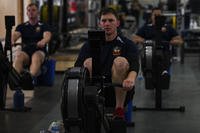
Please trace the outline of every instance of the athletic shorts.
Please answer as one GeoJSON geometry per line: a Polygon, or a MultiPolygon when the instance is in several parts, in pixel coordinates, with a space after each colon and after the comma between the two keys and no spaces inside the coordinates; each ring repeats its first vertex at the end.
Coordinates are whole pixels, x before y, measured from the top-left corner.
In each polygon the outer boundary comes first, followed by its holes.
{"type": "Polygon", "coordinates": [[[34,46],[26,46],[22,48],[22,52],[23,51],[29,55],[30,58],[30,60],[34,52],[38,51],[39,50],[43,51],[45,54],[46,55],[47,54],[46,47],[42,48],[37,48],[34,46]]]}

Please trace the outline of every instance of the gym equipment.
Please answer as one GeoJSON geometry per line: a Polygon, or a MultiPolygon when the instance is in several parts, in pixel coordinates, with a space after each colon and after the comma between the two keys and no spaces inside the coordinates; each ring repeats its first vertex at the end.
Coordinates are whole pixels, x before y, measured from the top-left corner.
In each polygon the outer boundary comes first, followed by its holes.
{"type": "Polygon", "coordinates": [[[23,106],[23,104],[20,104],[22,100],[20,100],[17,98],[22,98],[23,100],[23,96],[21,94],[22,97],[17,97],[21,89],[25,89],[23,87],[27,88],[26,87],[26,83],[28,82],[29,78],[25,78],[25,77],[20,75],[12,66],[12,59],[11,40],[11,33],[12,27],[15,23],[14,20],[15,20],[14,16],[5,16],[6,32],[6,40],[4,50],[2,49],[0,52],[0,77],[1,81],[0,88],[0,110],[15,111],[30,111],[31,109],[31,108],[23,106]],[[17,108],[9,109],[5,108],[6,99],[7,89],[7,85],[8,83],[11,89],[12,90],[16,90],[14,97],[19,100],[20,101],[16,101],[15,102],[15,107],[19,107],[21,108],[17,108]],[[10,62],[7,56],[8,55],[8,51],[10,51],[10,62]],[[18,102],[20,103],[18,105],[18,102]]]}
{"type": "Polygon", "coordinates": [[[91,48],[93,63],[92,79],[89,76],[89,72],[86,68],[82,67],[73,67],[65,71],[64,79],[62,85],[62,97],[61,110],[64,126],[66,132],[77,133],[100,133],[104,129],[106,133],[126,133],[126,122],[120,119],[116,120],[111,118],[105,114],[106,110],[104,104],[105,98],[101,95],[105,87],[116,86],[120,86],[120,85],[108,83],[104,83],[103,77],[101,74],[101,65],[99,65],[99,59],[100,45],[104,45],[105,39],[105,35],[104,31],[94,30],[96,31],[88,31],[89,41],[91,48]],[[100,126],[103,125],[103,128],[100,126]]]}
{"type": "Polygon", "coordinates": [[[100,133],[101,131],[101,123],[106,133],[110,133],[119,132],[125,133],[126,131],[126,122],[122,120],[111,120],[105,113],[104,101],[105,101],[104,97],[99,94],[99,93],[103,88],[99,87],[102,85],[93,85],[91,81],[90,83],[89,73],[87,69],[82,67],[76,67],[68,69],[65,73],[64,80],[62,86],[62,98],[61,109],[64,125],[66,132],[79,133],[83,132],[86,133],[100,133]]]}
{"type": "Polygon", "coordinates": [[[145,85],[146,89],[149,89],[154,90],[155,88],[155,107],[151,108],[143,108],[133,107],[133,110],[148,110],[167,111],[177,111],[184,112],[186,107],[182,106],[178,107],[180,108],[163,108],[162,105],[162,90],[165,89],[169,89],[170,79],[170,73],[169,71],[171,63],[171,49],[170,45],[168,41],[163,41],[162,38],[162,30],[164,27],[165,21],[165,17],[163,16],[157,16],[155,19],[155,35],[154,40],[146,40],[143,45],[142,61],[142,69],[145,80],[145,85]]]}
{"type": "MultiPolygon", "coordinates": [[[[5,73],[5,70],[7,70],[7,67],[1,67],[4,65],[1,65],[2,63],[0,65],[0,68],[2,68],[0,72],[0,86],[1,84],[0,89],[0,109],[4,108],[5,106],[6,97],[6,93],[5,92],[7,91],[5,91],[7,87],[6,82],[6,81],[3,75],[6,75],[7,77],[7,73],[5,73]]],[[[2,62],[2,59],[4,59],[3,56],[3,48],[1,42],[0,43],[0,49],[1,47],[0,52],[0,61],[2,62]]]]}
{"type": "Polygon", "coordinates": [[[40,18],[42,22],[45,22],[49,24],[50,25],[56,25],[57,27],[59,20],[59,14],[60,10],[59,12],[60,8],[59,10],[60,7],[56,5],[53,5],[53,3],[48,3],[50,2],[54,2],[52,1],[48,1],[48,2],[43,4],[41,7],[41,11],[40,18]]]}
{"type": "Polygon", "coordinates": [[[181,47],[182,52],[181,50],[182,62],[181,61],[182,65],[184,62],[185,54],[188,53],[199,53],[200,51],[200,44],[199,46],[200,36],[199,38],[200,34],[200,30],[198,29],[187,29],[182,31],[182,35],[184,39],[185,45],[184,43],[181,47]]]}
{"type": "MultiPolygon", "coordinates": [[[[46,55],[45,59],[42,65],[39,73],[37,77],[36,76],[37,83],[34,85],[41,86],[52,86],[54,83],[55,73],[55,69],[56,61],[54,59],[50,59],[49,56],[49,52],[48,45],[50,44],[46,45],[45,49],[46,55]]],[[[25,70],[22,74],[22,79],[23,81],[29,79],[28,81],[24,82],[23,87],[21,87],[25,89],[28,88],[33,88],[33,85],[32,87],[30,86],[32,82],[32,78],[29,72],[29,65],[27,66],[28,65],[24,66],[25,70]],[[29,85],[30,87],[27,86],[29,85]]],[[[26,45],[23,43],[16,43],[15,46],[19,45],[23,48],[30,51],[29,54],[31,54],[36,50],[38,49],[36,43],[30,43],[26,45]]]]}
{"type": "Polygon", "coordinates": [[[178,107],[180,108],[163,108],[162,105],[162,90],[164,90],[169,89],[170,79],[170,75],[169,70],[164,69],[170,67],[170,53],[168,49],[169,49],[169,42],[161,41],[159,43],[151,40],[146,40],[144,44],[143,45],[142,64],[142,69],[145,80],[145,88],[147,89],[154,90],[155,88],[155,107],[149,108],[141,107],[143,108],[137,107],[133,107],[133,110],[148,110],[167,111],[178,111],[183,112],[185,111],[185,107],[183,106],[178,107]],[[163,73],[164,71],[168,73],[163,73]]]}
{"type": "MultiPolygon", "coordinates": [[[[47,48],[48,49],[48,53],[49,55],[53,55],[58,49],[60,47],[61,41],[58,33],[53,33],[50,41],[47,48]]],[[[66,39],[67,37],[67,42],[71,39],[67,36],[66,39]]]]}
{"type": "Polygon", "coordinates": [[[91,29],[96,29],[97,27],[97,20],[95,19],[97,16],[98,11],[101,9],[101,1],[95,0],[88,0],[88,28],[91,29]]]}

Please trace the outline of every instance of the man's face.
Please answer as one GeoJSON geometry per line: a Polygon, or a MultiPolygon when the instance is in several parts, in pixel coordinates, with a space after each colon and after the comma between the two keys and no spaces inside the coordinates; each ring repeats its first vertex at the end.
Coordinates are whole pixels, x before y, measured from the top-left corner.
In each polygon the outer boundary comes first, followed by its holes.
{"type": "Polygon", "coordinates": [[[29,19],[37,19],[38,15],[38,11],[37,7],[33,5],[34,6],[31,6],[27,7],[27,15],[29,19]]]}
{"type": "Polygon", "coordinates": [[[151,20],[152,18],[152,23],[155,24],[155,17],[157,16],[161,16],[162,14],[161,10],[157,9],[158,10],[154,10],[152,13],[151,20]]]}
{"type": "Polygon", "coordinates": [[[120,23],[118,19],[117,21],[117,18],[111,13],[109,13],[101,16],[99,25],[104,31],[105,29],[105,34],[107,35],[111,35],[116,33],[117,31],[117,27],[119,27],[120,23]]]}

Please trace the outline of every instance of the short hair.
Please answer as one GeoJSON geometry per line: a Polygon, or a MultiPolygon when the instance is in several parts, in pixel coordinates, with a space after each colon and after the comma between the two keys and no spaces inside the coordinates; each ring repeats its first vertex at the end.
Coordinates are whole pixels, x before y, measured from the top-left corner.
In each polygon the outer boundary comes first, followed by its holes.
{"type": "Polygon", "coordinates": [[[150,12],[154,13],[152,12],[156,10],[161,10],[162,13],[162,9],[159,7],[155,7],[151,9],[153,10],[150,12]]]}
{"type": "Polygon", "coordinates": [[[119,19],[119,15],[118,15],[117,11],[110,7],[105,7],[104,9],[103,7],[99,14],[99,20],[103,14],[104,15],[105,15],[110,13],[114,15],[117,19],[119,19]]]}
{"type": "Polygon", "coordinates": [[[35,6],[38,10],[38,5],[35,3],[32,3],[28,4],[27,8],[30,7],[35,6]]]}

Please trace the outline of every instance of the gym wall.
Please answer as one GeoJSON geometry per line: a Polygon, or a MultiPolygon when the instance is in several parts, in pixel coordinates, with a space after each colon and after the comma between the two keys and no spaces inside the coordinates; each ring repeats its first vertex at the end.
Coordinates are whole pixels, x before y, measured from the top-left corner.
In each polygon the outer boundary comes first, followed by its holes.
{"type": "Polygon", "coordinates": [[[6,32],[5,27],[5,20],[4,16],[7,15],[13,15],[17,18],[15,18],[16,23],[18,20],[17,20],[18,18],[16,17],[18,13],[17,7],[18,5],[18,1],[20,0],[0,0],[0,38],[3,39],[5,38],[5,30],[6,32]]]}

